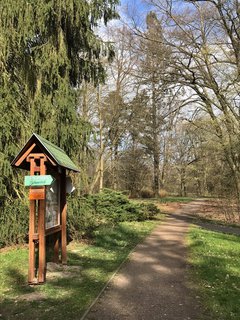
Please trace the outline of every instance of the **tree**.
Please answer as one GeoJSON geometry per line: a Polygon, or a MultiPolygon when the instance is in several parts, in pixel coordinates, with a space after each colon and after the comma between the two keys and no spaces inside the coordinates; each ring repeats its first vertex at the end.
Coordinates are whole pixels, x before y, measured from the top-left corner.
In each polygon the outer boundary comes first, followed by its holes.
{"type": "Polygon", "coordinates": [[[240,98],[239,94],[240,90],[240,58],[239,54],[240,44],[240,36],[239,29],[240,21],[238,0],[226,1],[214,0],[181,2],[181,6],[176,2],[171,0],[163,1],[154,0],[150,1],[155,7],[157,11],[164,21],[165,31],[164,43],[171,48],[171,57],[168,71],[168,81],[188,88],[190,94],[195,94],[198,100],[198,106],[207,113],[211,120],[211,124],[214,129],[223,148],[226,159],[235,181],[235,188],[238,200],[240,201],[240,170],[239,147],[240,129],[239,104],[240,98]]]}
{"type": "MultiPolygon", "coordinates": [[[[139,39],[139,55],[138,68],[136,76],[139,87],[138,91],[141,97],[139,100],[139,108],[144,108],[144,122],[143,126],[140,130],[141,143],[144,145],[148,153],[152,157],[153,167],[153,188],[155,196],[159,195],[160,186],[163,187],[163,184],[161,180],[161,172],[160,168],[161,162],[161,157],[163,160],[162,148],[164,141],[160,138],[165,130],[169,130],[172,125],[175,114],[180,109],[181,105],[177,99],[179,92],[163,79],[165,76],[163,71],[167,67],[170,50],[163,42],[163,31],[161,23],[154,12],[149,12],[146,18],[146,31],[141,33],[141,37],[139,39]]],[[[164,169],[163,167],[162,174],[164,169]]]]}
{"type": "Polygon", "coordinates": [[[114,53],[111,45],[103,41],[94,31],[102,20],[105,24],[117,16],[116,10],[117,0],[109,1],[102,1],[98,0],[86,1],[71,0],[61,1],[57,0],[43,1],[10,0],[6,2],[1,1],[0,8],[0,96],[0,131],[0,137],[1,161],[0,165],[1,175],[0,183],[3,196],[20,196],[19,183],[14,177],[16,173],[10,168],[10,161],[33,131],[43,135],[64,149],[71,156],[78,161],[82,148],[87,142],[91,129],[90,124],[82,120],[78,112],[78,90],[83,80],[96,83],[104,81],[105,73],[102,58],[112,59],[114,53]],[[10,181],[14,181],[13,185],[10,181]]]}
{"type": "Polygon", "coordinates": [[[129,147],[120,154],[119,165],[119,176],[120,184],[119,182],[120,187],[124,190],[128,190],[130,198],[136,198],[140,196],[142,190],[147,189],[149,181],[147,180],[152,179],[151,174],[151,168],[149,164],[149,158],[146,154],[143,148],[135,146],[132,143],[129,147]]]}
{"type": "Polygon", "coordinates": [[[101,150],[99,153],[99,164],[97,164],[99,175],[99,181],[101,182],[102,171],[108,171],[108,186],[114,189],[119,188],[118,178],[119,152],[125,142],[127,129],[129,126],[129,121],[130,113],[128,107],[128,103],[131,98],[133,90],[133,76],[132,74],[136,60],[136,56],[131,49],[131,44],[132,36],[127,28],[122,27],[120,28],[111,28],[108,32],[108,36],[115,45],[115,56],[113,61],[107,67],[107,73],[108,77],[106,85],[101,87],[101,94],[99,97],[98,110],[97,114],[99,130],[99,149],[101,150]],[[104,166],[103,163],[103,157],[104,159],[104,166]],[[105,169],[103,170],[103,165],[105,169]]]}

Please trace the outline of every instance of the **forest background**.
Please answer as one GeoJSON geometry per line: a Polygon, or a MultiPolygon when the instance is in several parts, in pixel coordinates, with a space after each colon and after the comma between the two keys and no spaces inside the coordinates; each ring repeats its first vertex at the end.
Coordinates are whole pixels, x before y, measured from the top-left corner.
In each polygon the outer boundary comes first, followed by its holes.
{"type": "Polygon", "coordinates": [[[16,1],[0,2],[0,216],[2,245],[23,242],[26,236],[28,203],[27,192],[23,185],[24,172],[17,171],[11,167],[11,161],[33,133],[37,133],[64,149],[82,171],[73,177],[76,190],[69,200],[69,215],[81,211],[80,223],[90,229],[96,220],[88,202],[83,202],[83,196],[100,192],[105,188],[123,191],[127,196],[148,198],[163,196],[167,194],[216,197],[226,200],[223,205],[228,206],[233,203],[237,215],[233,218],[239,221],[240,182],[240,8],[237,0],[226,1],[218,0],[194,1],[150,0],[139,13],[134,7],[127,6],[121,20],[111,20],[119,18],[118,0],[66,1],[16,1]]]}

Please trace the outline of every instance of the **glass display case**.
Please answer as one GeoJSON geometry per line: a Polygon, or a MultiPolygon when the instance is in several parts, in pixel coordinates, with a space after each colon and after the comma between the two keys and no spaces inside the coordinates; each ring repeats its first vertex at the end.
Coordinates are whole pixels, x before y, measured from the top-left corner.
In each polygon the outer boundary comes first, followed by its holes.
{"type": "Polygon", "coordinates": [[[59,184],[56,178],[53,183],[49,186],[46,187],[46,205],[45,228],[47,229],[52,228],[60,224],[60,205],[59,188],[59,184]]]}

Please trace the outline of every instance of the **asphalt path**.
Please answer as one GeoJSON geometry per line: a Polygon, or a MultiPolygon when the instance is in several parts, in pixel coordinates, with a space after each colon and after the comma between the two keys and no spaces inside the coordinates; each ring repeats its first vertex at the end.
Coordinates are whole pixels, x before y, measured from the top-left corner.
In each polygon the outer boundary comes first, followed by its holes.
{"type": "Polygon", "coordinates": [[[192,212],[192,203],[184,206],[172,215],[170,214],[142,243],[137,246],[132,254],[95,303],[84,317],[87,320],[152,320],[156,319],[175,320],[193,320],[208,319],[208,316],[201,306],[199,298],[189,278],[187,259],[186,238],[189,225],[191,221],[187,215],[188,211],[192,212]]]}

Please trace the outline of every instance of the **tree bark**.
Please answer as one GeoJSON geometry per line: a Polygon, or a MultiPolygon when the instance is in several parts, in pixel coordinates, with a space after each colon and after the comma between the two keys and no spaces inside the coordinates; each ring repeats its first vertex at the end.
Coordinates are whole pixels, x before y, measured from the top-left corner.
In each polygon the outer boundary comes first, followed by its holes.
{"type": "Polygon", "coordinates": [[[100,86],[98,89],[98,105],[99,123],[99,130],[100,148],[100,156],[99,163],[100,161],[99,170],[99,191],[101,192],[103,189],[103,183],[104,165],[104,155],[103,157],[104,151],[103,133],[103,125],[101,108],[100,93],[100,86]]]}
{"type": "Polygon", "coordinates": [[[160,164],[160,160],[159,149],[160,149],[158,132],[159,132],[159,128],[157,116],[157,110],[156,95],[155,80],[155,76],[153,73],[152,86],[152,120],[153,140],[153,156],[154,174],[153,189],[155,197],[159,197],[159,192],[160,182],[159,184],[160,176],[160,167],[159,169],[160,164]]]}

